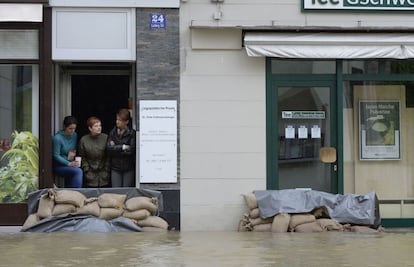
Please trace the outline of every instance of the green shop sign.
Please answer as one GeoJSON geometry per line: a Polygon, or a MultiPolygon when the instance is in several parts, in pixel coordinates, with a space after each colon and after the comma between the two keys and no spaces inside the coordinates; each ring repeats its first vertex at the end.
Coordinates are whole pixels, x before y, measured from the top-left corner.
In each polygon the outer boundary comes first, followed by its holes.
{"type": "Polygon", "coordinates": [[[303,11],[316,10],[358,10],[362,11],[375,10],[402,11],[414,11],[414,0],[302,0],[302,7],[303,11]]]}

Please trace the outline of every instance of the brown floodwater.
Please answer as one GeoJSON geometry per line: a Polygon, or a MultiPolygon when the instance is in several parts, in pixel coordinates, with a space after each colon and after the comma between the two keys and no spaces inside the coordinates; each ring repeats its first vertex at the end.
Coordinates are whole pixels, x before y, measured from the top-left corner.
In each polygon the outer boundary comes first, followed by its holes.
{"type": "Polygon", "coordinates": [[[199,266],[213,267],[220,266],[325,266],[361,266],[365,267],[396,266],[414,266],[414,232],[396,231],[395,232],[367,233],[339,232],[309,233],[283,233],[241,232],[178,232],[158,233],[152,232],[140,233],[132,232],[124,233],[67,233],[62,232],[46,233],[0,233],[0,266],[154,266],[170,267],[199,266]]]}

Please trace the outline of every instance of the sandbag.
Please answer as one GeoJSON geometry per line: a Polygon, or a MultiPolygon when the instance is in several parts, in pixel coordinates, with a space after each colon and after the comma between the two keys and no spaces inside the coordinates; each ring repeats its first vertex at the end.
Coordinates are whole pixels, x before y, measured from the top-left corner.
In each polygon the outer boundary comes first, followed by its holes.
{"type": "Polygon", "coordinates": [[[238,231],[240,232],[244,232],[251,231],[252,229],[243,219],[239,221],[238,231]]]}
{"type": "Polygon", "coordinates": [[[55,204],[54,199],[50,198],[49,195],[50,194],[43,194],[40,198],[38,207],[37,214],[40,218],[45,218],[51,216],[52,216],[52,214],[53,208],[55,204]]]}
{"type": "Polygon", "coordinates": [[[150,211],[146,209],[141,209],[132,211],[124,210],[124,211],[122,215],[123,216],[130,219],[141,220],[145,219],[146,218],[151,215],[150,211]]]}
{"type": "Polygon", "coordinates": [[[123,209],[115,208],[100,208],[100,212],[99,217],[101,219],[110,220],[118,217],[122,215],[123,211],[123,209]]]}
{"type": "Polygon", "coordinates": [[[259,208],[255,208],[251,210],[250,209],[249,216],[249,217],[255,219],[255,218],[259,218],[260,216],[260,212],[259,208]]]}
{"type": "Polygon", "coordinates": [[[98,196],[98,203],[101,208],[112,208],[123,209],[124,207],[124,203],[126,199],[127,195],[125,194],[108,193],[104,193],[98,196]]]}
{"type": "Polygon", "coordinates": [[[39,216],[35,213],[36,214],[32,214],[27,217],[22,227],[23,230],[33,225],[39,221],[40,220],[39,216]]]}
{"type": "Polygon", "coordinates": [[[83,194],[77,191],[71,190],[63,189],[61,190],[57,190],[56,192],[55,203],[58,204],[71,204],[76,206],[77,207],[82,207],[86,198],[83,194]]]}
{"type": "Polygon", "coordinates": [[[320,218],[322,219],[317,219],[317,221],[320,225],[324,231],[344,231],[344,226],[334,220],[325,218],[320,218]]]}
{"type": "Polygon", "coordinates": [[[262,224],[254,225],[252,231],[255,232],[269,232],[271,231],[272,223],[265,223],[267,224],[262,224]]]}
{"type": "Polygon", "coordinates": [[[129,211],[144,209],[148,210],[152,213],[154,213],[158,208],[158,206],[157,199],[143,196],[137,196],[139,197],[134,197],[127,200],[126,200],[125,204],[125,208],[129,211]]]}
{"type": "Polygon", "coordinates": [[[305,233],[313,233],[322,232],[324,231],[320,224],[316,221],[312,221],[314,222],[305,223],[297,225],[294,229],[294,232],[305,233]]]}
{"type": "Polygon", "coordinates": [[[246,193],[248,194],[243,194],[243,196],[249,209],[253,209],[258,208],[258,205],[256,197],[254,193],[246,193]]]}
{"type": "Polygon", "coordinates": [[[288,231],[289,230],[290,214],[286,213],[280,213],[275,216],[274,216],[271,228],[271,232],[278,233],[283,233],[288,231]]]}
{"type": "Polygon", "coordinates": [[[294,229],[299,225],[301,224],[308,223],[316,221],[316,219],[314,215],[309,213],[304,213],[300,214],[291,214],[291,216],[289,224],[289,229],[293,230],[294,229]]]}
{"type": "Polygon", "coordinates": [[[52,216],[55,216],[67,213],[72,213],[76,212],[76,206],[72,204],[56,204],[53,209],[52,214],[52,216]]]}
{"type": "Polygon", "coordinates": [[[250,218],[249,219],[250,222],[253,226],[261,224],[266,224],[270,223],[270,225],[273,221],[273,217],[268,217],[270,218],[263,219],[259,217],[259,218],[254,219],[250,218]]]}
{"type": "Polygon", "coordinates": [[[76,211],[77,214],[92,215],[96,217],[99,217],[100,213],[100,208],[98,204],[97,198],[92,198],[92,200],[90,199],[88,199],[84,202],[87,203],[82,207],[78,208],[76,211]]]}
{"type": "Polygon", "coordinates": [[[156,227],[164,229],[168,229],[168,224],[163,218],[156,216],[148,216],[148,217],[142,220],[138,220],[137,223],[139,226],[144,227],[156,227]]]}

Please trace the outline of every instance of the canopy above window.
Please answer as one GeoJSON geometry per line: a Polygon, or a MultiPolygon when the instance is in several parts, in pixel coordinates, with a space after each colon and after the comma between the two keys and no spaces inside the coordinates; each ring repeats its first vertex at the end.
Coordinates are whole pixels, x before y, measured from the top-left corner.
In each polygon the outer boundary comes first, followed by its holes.
{"type": "Polygon", "coordinates": [[[321,33],[299,33],[253,32],[246,32],[244,38],[244,43],[248,56],[259,57],[293,58],[332,59],[340,58],[345,59],[389,58],[400,59],[414,58],[414,34],[406,33],[329,33],[325,32],[321,33]]]}

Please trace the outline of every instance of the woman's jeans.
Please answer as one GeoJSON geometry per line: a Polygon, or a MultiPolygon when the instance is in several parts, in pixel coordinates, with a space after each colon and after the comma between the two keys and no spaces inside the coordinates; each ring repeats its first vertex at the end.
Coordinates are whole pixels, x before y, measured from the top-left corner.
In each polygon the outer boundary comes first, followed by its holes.
{"type": "Polygon", "coordinates": [[[121,171],[111,170],[111,183],[112,187],[135,187],[135,171],[133,170],[125,171],[121,171]]]}
{"type": "Polygon", "coordinates": [[[63,176],[65,179],[65,187],[68,188],[81,188],[83,183],[83,172],[81,168],[68,166],[54,166],[54,172],[56,175],[63,176]]]}

